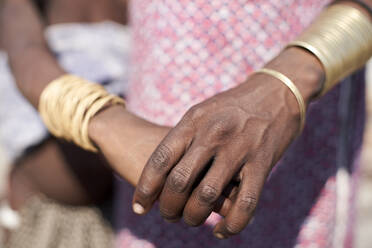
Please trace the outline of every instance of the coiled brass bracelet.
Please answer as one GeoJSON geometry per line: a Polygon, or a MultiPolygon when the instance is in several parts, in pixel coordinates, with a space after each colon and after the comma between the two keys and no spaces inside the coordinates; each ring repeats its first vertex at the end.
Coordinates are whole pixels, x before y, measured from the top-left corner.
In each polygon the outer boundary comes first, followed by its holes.
{"type": "Polygon", "coordinates": [[[39,112],[44,123],[50,132],[55,136],[73,142],[77,145],[88,151],[97,152],[97,149],[89,138],[88,129],[89,120],[100,111],[104,107],[109,104],[114,104],[125,105],[124,100],[117,96],[110,94],[100,85],[86,80],[76,76],[67,74],[56,79],[49,84],[43,91],[40,97],[39,106],[39,112]]]}

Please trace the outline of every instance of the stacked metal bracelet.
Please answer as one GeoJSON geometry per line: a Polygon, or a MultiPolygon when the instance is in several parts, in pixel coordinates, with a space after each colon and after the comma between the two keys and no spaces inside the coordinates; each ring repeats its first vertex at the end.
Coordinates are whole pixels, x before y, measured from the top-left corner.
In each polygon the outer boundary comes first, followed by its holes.
{"type": "Polygon", "coordinates": [[[101,85],[93,83],[76,76],[67,74],[58,78],[50,83],[42,92],[39,103],[39,112],[45,124],[50,132],[55,136],[73,142],[84,149],[97,153],[97,149],[89,138],[88,131],[88,125],[91,118],[98,113],[101,109],[109,104],[114,104],[125,105],[124,100],[117,96],[109,94],[101,85]]]}
{"type": "Polygon", "coordinates": [[[355,7],[343,4],[336,4],[327,8],[305,32],[295,41],[289,43],[288,47],[298,46],[303,48],[314,54],[320,61],[325,69],[326,79],[320,96],[326,93],[342,79],[351,74],[364,65],[372,55],[372,24],[370,19],[365,14],[355,7]]]}

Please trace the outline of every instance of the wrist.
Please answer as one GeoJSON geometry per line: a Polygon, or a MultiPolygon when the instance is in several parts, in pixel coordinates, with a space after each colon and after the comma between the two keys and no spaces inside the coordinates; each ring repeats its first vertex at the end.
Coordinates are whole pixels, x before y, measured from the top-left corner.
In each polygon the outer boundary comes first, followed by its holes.
{"type": "MultiPolygon", "coordinates": [[[[130,124],[129,118],[129,112],[122,106],[118,105],[114,105],[106,108],[98,113],[90,120],[88,128],[88,133],[91,140],[99,147],[106,139],[109,134],[107,131],[116,127],[114,126],[119,126],[123,123],[130,124]],[[115,123],[119,123],[118,125],[115,123]]],[[[126,126],[121,128],[127,128],[126,126]]]]}
{"type": "Polygon", "coordinates": [[[102,146],[107,144],[107,141],[114,142],[119,139],[125,138],[127,141],[135,139],[144,130],[154,127],[154,124],[150,123],[143,119],[128,111],[124,106],[118,105],[114,105],[106,108],[101,111],[94,116],[90,121],[88,127],[88,133],[89,137],[97,146],[101,148],[102,146]],[[119,132],[124,137],[116,137],[119,132]]]}
{"type": "Polygon", "coordinates": [[[318,59],[312,54],[303,49],[295,47],[291,47],[282,51],[277,57],[265,66],[266,68],[275,70],[285,75],[292,80],[300,92],[307,106],[318,94],[319,94],[323,86],[325,78],[325,72],[322,65],[318,59]]]}

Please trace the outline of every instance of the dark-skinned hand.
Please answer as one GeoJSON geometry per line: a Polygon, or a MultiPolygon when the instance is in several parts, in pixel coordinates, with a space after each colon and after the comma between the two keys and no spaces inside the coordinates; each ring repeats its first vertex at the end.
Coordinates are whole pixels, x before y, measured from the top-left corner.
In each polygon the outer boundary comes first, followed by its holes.
{"type": "MultiPolygon", "coordinates": [[[[177,221],[182,217],[187,224],[194,226],[202,225],[217,205],[227,206],[224,211],[226,216],[214,228],[215,235],[219,238],[226,238],[242,231],[253,216],[264,184],[272,168],[299,132],[300,124],[300,117],[298,104],[293,94],[283,83],[268,75],[254,74],[245,83],[219,94],[191,108],[163,140],[152,155],[146,165],[136,189],[133,201],[133,210],[139,214],[146,214],[159,197],[160,214],[168,221],[177,221]],[[238,186],[226,192],[227,186],[236,183],[238,186]]],[[[293,48],[285,51],[266,66],[283,73],[293,80],[308,104],[321,87],[323,72],[319,63],[313,56],[298,48],[293,48]]]]}

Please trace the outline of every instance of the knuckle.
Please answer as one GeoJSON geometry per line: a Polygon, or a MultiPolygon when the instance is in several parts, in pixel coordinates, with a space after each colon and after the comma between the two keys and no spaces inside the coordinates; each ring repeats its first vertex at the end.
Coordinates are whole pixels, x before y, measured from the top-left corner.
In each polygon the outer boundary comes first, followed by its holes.
{"type": "Polygon", "coordinates": [[[233,125],[230,123],[223,119],[217,119],[211,124],[210,133],[211,135],[219,140],[224,140],[232,135],[234,131],[233,125]]]}
{"type": "Polygon", "coordinates": [[[199,221],[194,220],[191,216],[185,215],[183,217],[184,221],[188,226],[195,227],[199,226],[203,223],[199,223],[201,222],[199,221]]]}
{"type": "Polygon", "coordinates": [[[226,223],[225,227],[226,231],[230,234],[235,235],[241,232],[243,228],[242,226],[235,222],[230,222],[226,223]]]}
{"type": "Polygon", "coordinates": [[[248,193],[246,195],[245,193],[242,197],[238,198],[237,202],[239,209],[243,210],[245,212],[249,213],[254,211],[257,205],[258,199],[258,198],[256,194],[248,193]]]}
{"type": "Polygon", "coordinates": [[[203,108],[198,105],[196,105],[192,107],[187,111],[182,120],[183,123],[190,125],[193,127],[195,127],[195,122],[203,116],[205,112],[203,108]]]}
{"type": "Polygon", "coordinates": [[[190,108],[188,112],[189,116],[190,117],[194,119],[197,119],[204,115],[204,109],[199,105],[194,105],[194,106],[190,108]]]}
{"type": "Polygon", "coordinates": [[[168,185],[171,190],[177,193],[182,193],[187,189],[189,180],[191,174],[190,170],[186,167],[181,167],[179,168],[175,168],[171,173],[168,179],[168,185]]]}
{"type": "Polygon", "coordinates": [[[217,201],[219,195],[216,187],[209,185],[205,185],[203,186],[202,186],[198,194],[198,198],[200,202],[207,205],[211,205],[217,201]]]}
{"type": "Polygon", "coordinates": [[[172,221],[180,219],[180,215],[173,211],[169,209],[165,208],[160,208],[160,213],[163,218],[167,220],[172,221]]]}
{"type": "Polygon", "coordinates": [[[149,198],[155,193],[154,189],[151,188],[143,185],[138,185],[137,190],[136,194],[137,193],[141,198],[147,199],[145,198],[149,198]]]}
{"type": "Polygon", "coordinates": [[[172,156],[172,152],[170,148],[167,145],[161,144],[153,154],[151,157],[151,161],[154,168],[159,169],[163,169],[167,167],[170,161],[172,156]]]}

